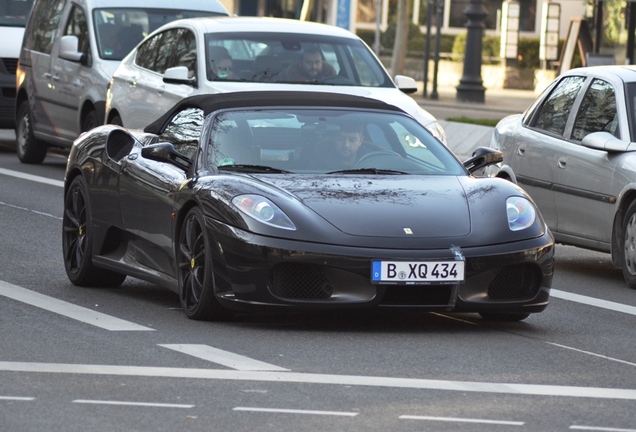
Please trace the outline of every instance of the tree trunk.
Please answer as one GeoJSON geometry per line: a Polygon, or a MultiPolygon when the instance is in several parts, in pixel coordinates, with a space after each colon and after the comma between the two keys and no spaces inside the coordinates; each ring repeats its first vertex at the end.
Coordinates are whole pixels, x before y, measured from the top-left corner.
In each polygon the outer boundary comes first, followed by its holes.
{"type": "Polygon", "coordinates": [[[410,4],[409,0],[398,0],[397,4],[398,8],[395,40],[394,42],[392,59],[391,64],[391,72],[393,76],[404,73],[408,38],[409,20],[409,14],[410,4]]]}

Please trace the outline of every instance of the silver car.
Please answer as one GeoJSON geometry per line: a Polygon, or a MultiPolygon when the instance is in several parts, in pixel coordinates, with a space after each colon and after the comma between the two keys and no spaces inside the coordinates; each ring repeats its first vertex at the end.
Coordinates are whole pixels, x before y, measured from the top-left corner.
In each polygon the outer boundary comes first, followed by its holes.
{"type": "Polygon", "coordinates": [[[537,99],[525,113],[508,117],[500,121],[494,131],[491,147],[504,152],[504,160],[490,175],[507,178],[523,187],[531,196],[539,207],[557,242],[603,252],[611,253],[613,264],[621,269],[629,288],[636,288],[636,66],[600,66],[574,69],[558,77],[537,99]]]}

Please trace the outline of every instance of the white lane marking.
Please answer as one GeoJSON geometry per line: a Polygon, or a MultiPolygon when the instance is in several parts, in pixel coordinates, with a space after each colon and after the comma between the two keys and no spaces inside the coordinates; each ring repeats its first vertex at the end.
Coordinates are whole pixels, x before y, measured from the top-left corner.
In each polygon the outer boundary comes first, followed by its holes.
{"type": "Polygon", "coordinates": [[[576,430],[597,431],[612,432],[636,432],[636,429],[613,428],[609,427],[603,427],[585,426],[573,425],[568,428],[574,430],[576,430]]]}
{"type": "Polygon", "coordinates": [[[636,315],[636,307],[631,306],[615,302],[600,299],[567,292],[559,290],[552,289],[550,295],[553,297],[571,301],[606,309],[632,315],[636,315]]]}
{"type": "Polygon", "coordinates": [[[619,359],[583,350],[556,343],[552,342],[547,342],[548,344],[577,352],[582,353],[612,361],[632,366],[636,366],[636,363],[634,363],[619,359]]]}
{"type": "Polygon", "coordinates": [[[78,374],[149,377],[225,380],[265,382],[344,385],[353,386],[366,386],[388,388],[400,388],[508,394],[536,396],[551,396],[580,397],[596,399],[636,400],[636,389],[523,384],[513,383],[500,383],[457,381],[346,375],[317,374],[289,372],[218,370],[210,369],[178,368],[75,364],[37,363],[17,362],[0,362],[0,371],[78,374]]]}
{"type": "Polygon", "coordinates": [[[2,281],[0,281],[0,295],[76,320],[82,322],[104,329],[111,331],[154,331],[155,329],[149,328],[79,306],[48,296],[2,281]]]}
{"type": "Polygon", "coordinates": [[[16,209],[26,211],[45,216],[60,220],[62,220],[62,217],[57,216],[46,213],[15,205],[2,202],[0,202],[0,205],[2,205],[16,209]]]}
{"type": "Polygon", "coordinates": [[[521,426],[525,424],[524,422],[514,421],[497,420],[477,419],[466,418],[444,417],[428,416],[406,415],[401,415],[398,419],[421,420],[425,420],[440,421],[449,422],[472,423],[488,424],[499,425],[506,425],[521,426]]]}
{"type": "Polygon", "coordinates": [[[232,409],[235,411],[262,412],[273,413],[298,414],[321,415],[336,416],[340,416],[355,417],[360,413],[354,412],[326,411],[309,410],[289,409],[268,408],[248,407],[236,407],[232,409]]]}
{"type": "Polygon", "coordinates": [[[196,407],[195,405],[185,404],[175,404],[161,403],[139,402],[116,401],[100,400],[83,400],[80,399],[71,401],[74,403],[83,404],[115,405],[124,406],[156,407],[165,408],[183,408],[187,409],[196,407]]]}
{"type": "Polygon", "coordinates": [[[253,359],[231,352],[226,351],[209,346],[200,344],[159,344],[159,346],[180,352],[192,356],[208,361],[212,362],[238,370],[247,371],[289,371],[287,369],[253,359]]]}
{"type": "Polygon", "coordinates": [[[20,401],[32,401],[36,399],[33,397],[23,397],[5,396],[0,396],[0,400],[20,401]]]}
{"type": "Polygon", "coordinates": [[[63,187],[64,185],[64,181],[54,180],[48,178],[15,171],[0,168],[0,174],[10,176],[27,180],[46,184],[54,186],[63,187]]]}

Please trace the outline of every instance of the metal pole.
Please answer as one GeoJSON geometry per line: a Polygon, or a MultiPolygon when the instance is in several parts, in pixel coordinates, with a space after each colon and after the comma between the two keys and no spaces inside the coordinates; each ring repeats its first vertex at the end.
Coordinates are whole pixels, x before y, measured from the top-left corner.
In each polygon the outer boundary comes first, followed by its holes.
{"type": "Polygon", "coordinates": [[[432,16],[434,9],[434,0],[429,0],[427,8],[426,29],[427,29],[426,34],[425,52],[424,59],[424,66],[423,93],[423,97],[427,97],[428,76],[428,72],[430,56],[431,29],[432,25],[432,16]]]}
{"type": "Polygon", "coordinates": [[[469,6],[464,11],[468,21],[466,25],[467,29],[466,45],[465,50],[463,75],[457,88],[456,98],[460,101],[476,102],[485,103],[485,88],[481,76],[482,54],[482,41],[484,29],[484,21],[487,15],[487,12],[483,4],[483,0],[470,0],[469,6]]]}
{"type": "Polygon", "coordinates": [[[443,14],[444,0],[437,0],[436,17],[436,35],[435,44],[434,63],[433,82],[433,86],[431,94],[429,98],[436,101],[439,97],[437,89],[437,80],[439,64],[441,37],[441,23],[443,18],[443,14]]]}
{"type": "Polygon", "coordinates": [[[376,5],[376,27],[375,32],[374,49],[375,53],[379,58],[380,54],[380,22],[381,8],[381,4],[382,0],[377,0],[376,5]]]}

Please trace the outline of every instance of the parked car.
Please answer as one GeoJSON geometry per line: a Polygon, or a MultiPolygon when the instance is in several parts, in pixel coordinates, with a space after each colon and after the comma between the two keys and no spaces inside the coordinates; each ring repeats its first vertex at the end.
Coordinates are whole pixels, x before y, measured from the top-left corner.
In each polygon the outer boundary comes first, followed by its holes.
{"type": "Polygon", "coordinates": [[[446,140],[443,129],[434,117],[419,106],[415,100],[406,94],[417,90],[414,79],[399,75],[392,80],[383,66],[366,44],[352,33],[340,28],[323,24],[285,19],[250,17],[213,17],[209,18],[182,20],[165,25],[151,35],[125,58],[115,72],[108,92],[105,122],[140,129],[158,118],[180,99],[197,94],[260,90],[316,91],[353,94],[370,97],[399,106],[411,114],[442,141],[446,140]],[[307,68],[323,67],[312,74],[303,74],[302,62],[313,60],[317,63],[307,68]],[[229,62],[230,70],[215,71],[221,62],[229,62]]]}
{"type": "Polygon", "coordinates": [[[13,128],[15,124],[15,117],[16,71],[21,45],[28,16],[33,4],[33,0],[2,0],[0,3],[0,40],[2,40],[2,44],[0,44],[0,129],[13,128]]]}
{"type": "Polygon", "coordinates": [[[489,168],[490,175],[506,178],[522,186],[533,198],[539,207],[557,242],[611,254],[613,264],[621,269],[629,288],[636,288],[636,168],[636,66],[603,66],[573,69],[557,78],[537,99],[525,113],[504,118],[495,128],[491,147],[504,152],[504,161],[495,169],[489,168]]]}
{"type": "Polygon", "coordinates": [[[257,91],[187,97],[142,131],[106,124],[80,136],[71,149],[65,176],[63,231],[63,257],[69,281],[78,286],[118,286],[129,274],[178,292],[185,315],[194,319],[225,319],[232,310],[287,310],[356,307],[414,307],[424,310],[475,312],[490,320],[520,320],[547,307],[553,272],[553,238],[534,204],[520,187],[501,179],[474,176],[470,173],[502,159],[501,153],[484,147],[462,165],[449,149],[402,109],[370,98],[319,92],[257,91]]]}
{"type": "Polygon", "coordinates": [[[228,15],[227,11],[218,0],[191,0],[178,5],[168,0],[78,0],[38,0],[34,6],[26,27],[16,75],[17,89],[15,114],[18,158],[25,163],[41,163],[45,158],[48,146],[70,147],[75,138],[82,132],[103,123],[106,88],[111,76],[121,59],[150,32],[169,21],[189,17],[215,15],[228,15]]]}

